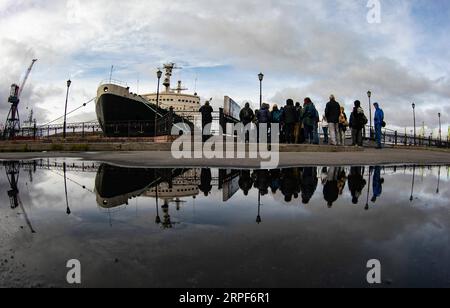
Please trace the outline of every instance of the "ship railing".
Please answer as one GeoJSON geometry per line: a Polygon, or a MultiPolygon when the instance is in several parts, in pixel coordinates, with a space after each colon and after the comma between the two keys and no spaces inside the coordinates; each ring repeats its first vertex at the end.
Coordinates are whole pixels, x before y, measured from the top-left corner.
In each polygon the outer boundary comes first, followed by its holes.
{"type": "Polygon", "coordinates": [[[126,82],[118,80],[110,79],[105,80],[101,81],[101,82],[99,86],[110,84],[116,85],[124,87],[128,87],[128,84],[126,82]]]}

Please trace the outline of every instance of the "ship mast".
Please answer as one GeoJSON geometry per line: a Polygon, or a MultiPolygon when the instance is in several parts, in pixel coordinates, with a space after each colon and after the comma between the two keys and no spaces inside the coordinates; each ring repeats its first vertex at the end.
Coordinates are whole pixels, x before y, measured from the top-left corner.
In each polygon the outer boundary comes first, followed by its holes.
{"type": "MultiPolygon", "coordinates": [[[[166,93],[170,93],[172,91],[171,88],[171,78],[173,74],[173,70],[176,69],[181,69],[180,67],[176,67],[175,64],[176,63],[169,63],[164,65],[165,75],[165,79],[163,83],[164,88],[165,86],[165,91],[166,93]]],[[[178,89],[181,89],[181,86],[179,85],[178,89]]]]}

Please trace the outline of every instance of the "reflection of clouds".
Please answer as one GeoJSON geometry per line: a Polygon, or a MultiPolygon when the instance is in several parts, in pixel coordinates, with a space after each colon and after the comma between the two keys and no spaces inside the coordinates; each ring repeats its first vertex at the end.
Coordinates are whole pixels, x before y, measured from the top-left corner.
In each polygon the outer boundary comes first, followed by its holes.
{"type": "MultiPolygon", "coordinates": [[[[380,258],[386,277],[394,281],[394,285],[444,285],[448,276],[449,239],[450,223],[448,207],[450,196],[448,179],[441,178],[440,194],[436,196],[437,174],[434,168],[426,171],[422,181],[420,169],[416,169],[415,198],[414,203],[409,202],[413,170],[399,170],[394,174],[388,170],[382,170],[381,175],[385,180],[382,194],[376,203],[370,203],[370,211],[364,211],[366,189],[361,195],[359,205],[353,205],[348,184],[331,209],[327,208],[323,195],[323,184],[319,181],[316,191],[308,205],[301,204],[301,198],[286,204],[280,190],[274,196],[271,192],[262,198],[262,224],[256,225],[258,191],[254,187],[246,198],[240,190],[228,203],[222,203],[222,191],[214,187],[209,197],[186,198],[179,212],[172,203],[169,210],[173,221],[180,223],[172,230],[163,230],[154,223],[156,212],[154,198],[135,198],[131,204],[111,217],[111,225],[107,214],[98,211],[95,195],[68,181],[69,198],[74,216],[65,215],[65,205],[63,179],[54,172],[39,170],[34,174],[34,181],[25,185],[28,181],[25,173],[21,173],[19,185],[21,197],[38,231],[32,238],[27,230],[20,230],[17,225],[24,225],[23,220],[12,215],[6,192],[9,188],[5,175],[0,175],[0,228],[1,252],[10,247],[14,249],[17,262],[23,262],[27,266],[22,283],[42,277],[44,284],[58,284],[65,275],[65,261],[77,257],[86,266],[84,270],[86,286],[160,286],[191,287],[232,286],[237,287],[260,286],[360,286],[365,275],[365,262],[372,258],[380,258]]],[[[95,174],[67,172],[70,178],[89,187],[94,187],[95,174]]]]}

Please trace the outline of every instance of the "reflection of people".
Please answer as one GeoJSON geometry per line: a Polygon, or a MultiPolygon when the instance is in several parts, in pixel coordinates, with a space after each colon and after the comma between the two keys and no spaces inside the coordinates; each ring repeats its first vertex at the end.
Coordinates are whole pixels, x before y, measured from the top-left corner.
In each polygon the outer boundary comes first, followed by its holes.
{"type": "Polygon", "coordinates": [[[330,208],[332,207],[334,202],[338,199],[339,193],[338,183],[337,178],[338,171],[335,167],[331,167],[328,169],[328,173],[325,185],[323,190],[324,198],[327,202],[328,207],[330,208]]]}
{"type": "Polygon", "coordinates": [[[345,187],[347,178],[346,173],[344,168],[338,168],[337,176],[338,184],[339,195],[342,195],[345,187]]]}
{"type": "Polygon", "coordinates": [[[384,183],[384,178],[381,178],[381,168],[380,166],[376,166],[374,169],[373,182],[373,196],[371,201],[374,203],[376,202],[377,198],[381,196],[382,192],[382,186],[384,183]]]}
{"type": "Polygon", "coordinates": [[[288,203],[292,201],[293,197],[297,196],[298,198],[299,189],[299,185],[298,176],[297,178],[298,172],[293,168],[289,168],[291,169],[283,169],[281,175],[281,191],[282,193],[285,197],[285,202],[289,202],[288,203]]]}
{"type": "Polygon", "coordinates": [[[254,181],[254,187],[258,189],[259,189],[260,192],[262,196],[264,196],[268,194],[271,181],[270,171],[266,170],[256,170],[253,175],[255,180],[254,181]]]}
{"type": "Polygon", "coordinates": [[[212,179],[211,170],[209,169],[202,169],[201,171],[201,175],[199,189],[206,195],[204,196],[208,196],[212,189],[212,183],[211,185],[212,179]]]}
{"type": "Polygon", "coordinates": [[[350,173],[348,177],[349,190],[350,190],[352,197],[352,203],[357,205],[359,201],[359,197],[361,196],[363,190],[367,183],[363,176],[364,172],[364,167],[353,167],[350,169],[350,173]]]}
{"type": "Polygon", "coordinates": [[[276,194],[281,185],[280,181],[281,175],[281,171],[278,169],[274,169],[270,171],[271,178],[271,182],[270,186],[272,193],[272,194],[276,194]]]}
{"type": "Polygon", "coordinates": [[[318,184],[317,169],[316,167],[308,167],[303,169],[303,173],[301,185],[302,197],[302,203],[304,204],[308,204],[315,192],[318,184]]]}
{"type": "Polygon", "coordinates": [[[251,176],[251,172],[248,170],[242,170],[240,174],[239,182],[239,186],[240,188],[243,192],[245,196],[249,196],[248,195],[253,186],[253,180],[251,176]]]}

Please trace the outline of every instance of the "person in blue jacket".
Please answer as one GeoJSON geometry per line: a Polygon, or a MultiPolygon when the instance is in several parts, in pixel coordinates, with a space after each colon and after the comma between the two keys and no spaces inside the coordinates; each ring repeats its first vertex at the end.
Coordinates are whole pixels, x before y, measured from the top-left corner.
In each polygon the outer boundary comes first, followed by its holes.
{"type": "Polygon", "coordinates": [[[384,121],[384,113],[382,109],[380,108],[378,103],[374,103],[375,111],[374,121],[375,129],[375,136],[377,145],[377,149],[381,149],[382,147],[382,129],[384,121]]]}

